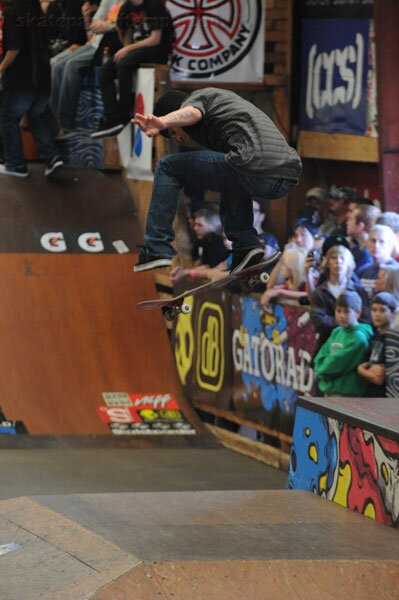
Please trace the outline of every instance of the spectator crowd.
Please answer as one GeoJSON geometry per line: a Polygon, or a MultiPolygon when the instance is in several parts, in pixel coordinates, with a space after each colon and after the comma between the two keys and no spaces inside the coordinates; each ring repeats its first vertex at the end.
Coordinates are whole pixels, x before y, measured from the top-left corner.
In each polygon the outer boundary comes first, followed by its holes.
{"type": "MultiPolygon", "coordinates": [[[[355,189],[332,185],[329,189],[313,188],[308,191],[286,244],[281,250],[275,237],[267,228],[267,215],[262,199],[253,200],[254,226],[265,249],[265,258],[276,256],[266,289],[257,289],[261,294],[261,303],[267,311],[275,300],[287,300],[309,308],[311,321],[316,331],[317,343],[313,366],[317,377],[318,393],[354,396],[385,396],[385,337],[387,329],[399,329],[399,216],[392,212],[382,212],[375,202],[357,195],[355,189]]],[[[188,268],[175,267],[171,273],[174,284],[182,278],[212,280],[227,276],[230,269],[229,243],[223,234],[215,199],[198,210],[198,201],[194,202],[197,209],[192,216],[190,230],[193,238],[191,264],[188,268]]],[[[190,217],[190,204],[185,196],[185,205],[190,217]]]]}

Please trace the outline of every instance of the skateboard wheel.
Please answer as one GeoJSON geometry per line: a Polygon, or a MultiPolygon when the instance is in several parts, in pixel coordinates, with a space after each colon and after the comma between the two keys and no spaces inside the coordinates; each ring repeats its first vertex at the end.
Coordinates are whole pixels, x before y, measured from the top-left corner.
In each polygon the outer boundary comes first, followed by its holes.
{"type": "Polygon", "coordinates": [[[269,274],[265,272],[262,272],[259,277],[262,284],[267,284],[269,280],[269,274]]]}
{"type": "Polygon", "coordinates": [[[176,315],[175,316],[175,311],[172,309],[168,309],[164,311],[164,316],[167,321],[172,321],[174,320],[176,315]]]}
{"type": "Polygon", "coordinates": [[[192,309],[190,304],[184,303],[181,307],[181,313],[185,314],[189,314],[191,311],[192,309]]]}

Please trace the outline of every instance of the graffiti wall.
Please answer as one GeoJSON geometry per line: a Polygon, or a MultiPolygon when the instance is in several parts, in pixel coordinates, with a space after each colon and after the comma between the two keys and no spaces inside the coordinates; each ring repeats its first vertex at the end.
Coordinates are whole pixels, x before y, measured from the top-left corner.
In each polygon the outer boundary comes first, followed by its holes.
{"type": "Polygon", "coordinates": [[[233,401],[236,409],[245,413],[246,418],[269,426],[284,432],[292,433],[297,395],[311,392],[314,382],[314,376],[311,361],[315,346],[315,332],[309,320],[309,312],[299,308],[274,304],[267,310],[260,305],[258,299],[246,296],[232,295],[232,355],[234,368],[233,401]]]}
{"type": "Polygon", "coordinates": [[[399,475],[399,445],[397,441],[318,413],[298,405],[296,414],[293,440],[287,484],[287,488],[308,490],[380,522],[395,527],[399,525],[399,498],[397,494],[399,475]]]}
{"type": "Polygon", "coordinates": [[[267,310],[260,305],[258,297],[245,295],[231,294],[225,291],[217,291],[204,297],[194,297],[188,300],[194,304],[191,315],[180,315],[175,324],[173,336],[176,363],[180,378],[190,399],[194,401],[206,402],[220,408],[231,409],[250,421],[266,425],[280,431],[292,434],[297,396],[311,391],[315,381],[311,361],[315,346],[315,332],[309,320],[309,312],[299,307],[291,307],[275,304],[267,310]]]}

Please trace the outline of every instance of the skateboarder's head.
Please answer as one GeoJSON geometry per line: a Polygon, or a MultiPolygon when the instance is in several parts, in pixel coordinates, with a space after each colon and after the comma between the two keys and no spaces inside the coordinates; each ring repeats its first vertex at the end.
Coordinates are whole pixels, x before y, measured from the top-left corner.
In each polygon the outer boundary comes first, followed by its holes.
{"type": "MultiPolygon", "coordinates": [[[[169,90],[159,97],[154,106],[153,114],[158,117],[164,116],[179,109],[184,101],[188,95],[186,92],[179,90],[169,90]]],[[[165,129],[160,132],[165,138],[170,138],[169,130],[165,129]]]]}

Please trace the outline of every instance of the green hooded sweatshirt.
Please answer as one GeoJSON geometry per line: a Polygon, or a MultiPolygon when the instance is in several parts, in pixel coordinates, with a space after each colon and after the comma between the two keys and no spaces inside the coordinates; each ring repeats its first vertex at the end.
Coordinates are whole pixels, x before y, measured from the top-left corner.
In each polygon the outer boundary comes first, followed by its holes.
{"type": "Polygon", "coordinates": [[[366,360],[368,355],[370,342],[373,332],[372,326],[364,323],[357,324],[345,327],[339,326],[334,329],[315,357],[314,362],[315,372],[318,378],[318,386],[322,393],[353,396],[361,396],[365,394],[369,383],[357,373],[357,366],[366,360]]]}

